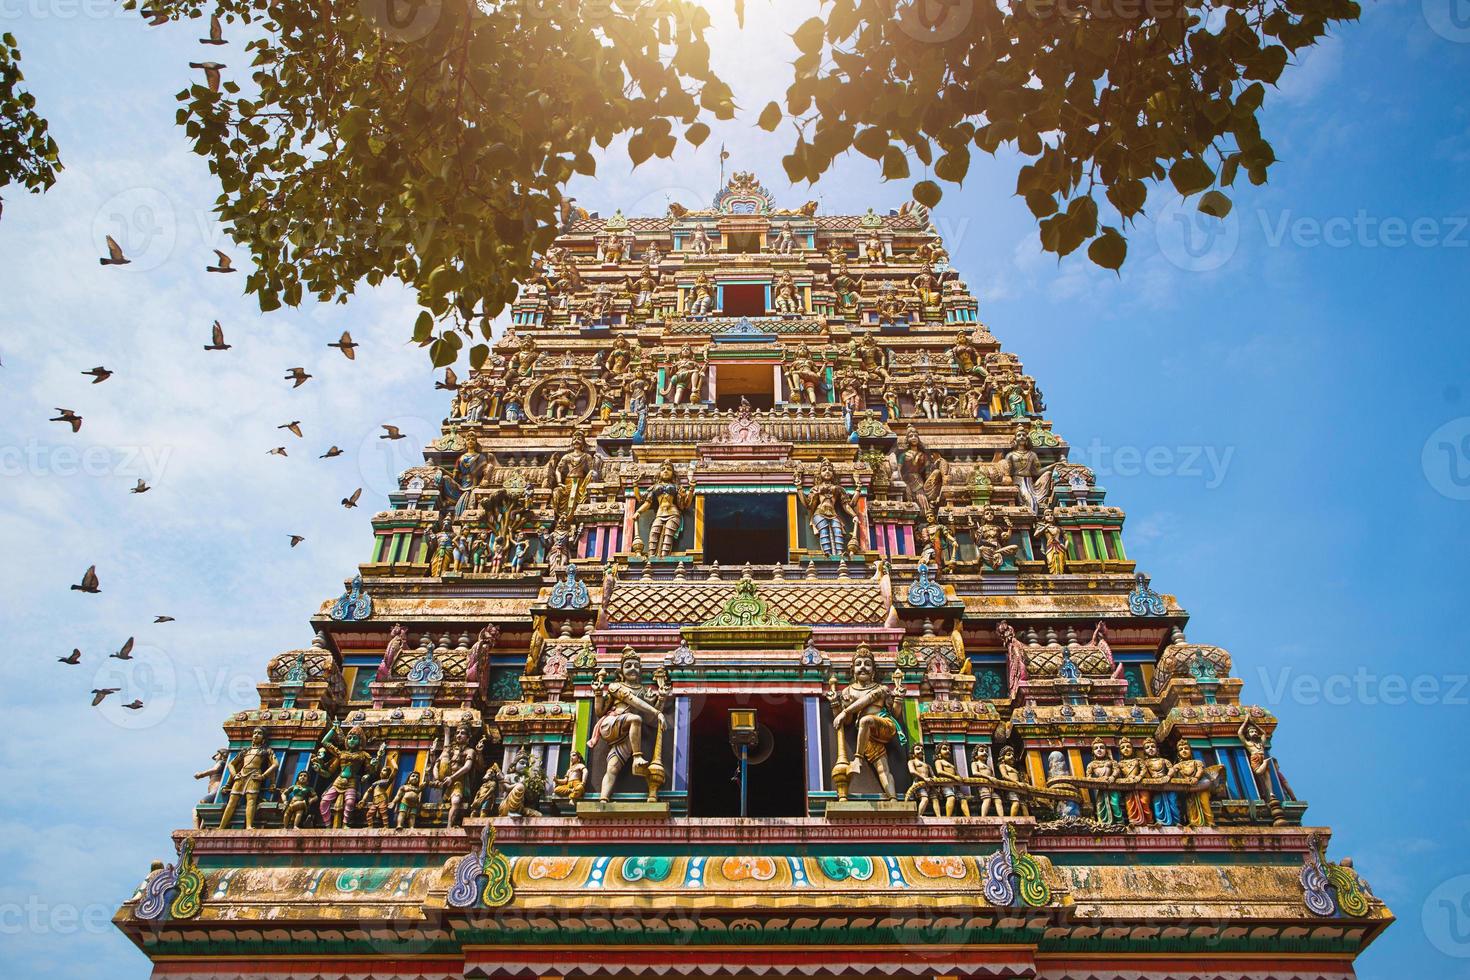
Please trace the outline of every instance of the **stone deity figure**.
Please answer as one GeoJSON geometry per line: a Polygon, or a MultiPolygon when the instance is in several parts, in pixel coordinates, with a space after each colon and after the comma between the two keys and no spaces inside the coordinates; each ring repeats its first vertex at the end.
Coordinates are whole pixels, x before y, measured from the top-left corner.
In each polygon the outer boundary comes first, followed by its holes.
{"type": "Polygon", "coordinates": [[[994,506],[986,505],[977,519],[972,513],[970,520],[971,536],[977,550],[979,560],[983,568],[998,570],[1020,550],[1018,545],[1009,543],[1015,528],[1009,518],[1000,514],[994,506]]]}
{"type": "Polygon", "coordinates": [[[822,458],[812,489],[799,491],[803,506],[807,509],[810,527],[825,555],[834,558],[843,556],[849,548],[848,528],[856,529],[857,513],[853,500],[838,482],[833,465],[828,459],[822,458]]]}
{"type": "Polygon", "coordinates": [[[470,813],[477,817],[494,816],[497,812],[499,794],[503,788],[505,780],[498,763],[491,763],[483,777],[470,806],[470,813]]]}
{"type": "MultiPolygon", "coordinates": [[[[961,776],[948,752],[948,746],[940,745],[936,751],[933,767],[935,777],[942,782],[939,793],[944,802],[944,817],[954,817],[957,804],[965,818],[971,816],[969,797],[961,793],[958,784],[961,776]]],[[[938,798],[934,807],[938,809],[938,798]]]]}
{"type": "Polygon", "coordinates": [[[468,492],[479,483],[483,471],[494,463],[491,458],[480,450],[477,436],[472,432],[466,432],[464,439],[464,449],[454,466],[452,472],[442,478],[442,491],[445,502],[453,505],[454,516],[460,516],[471,503],[472,494],[468,492]]]}
{"type": "Polygon", "coordinates": [[[701,272],[697,276],[691,291],[688,309],[691,316],[707,316],[712,312],[715,299],[715,290],[707,274],[701,272]]]}
{"type": "Polygon", "coordinates": [[[320,745],[317,758],[312,763],[317,770],[332,777],[332,782],[320,798],[320,813],[323,825],[338,829],[349,826],[355,811],[358,798],[358,783],[366,773],[381,767],[387,746],[380,745],[376,757],[364,748],[362,735],[354,729],[346,738],[343,747],[333,743],[341,734],[335,723],[320,745]]]}
{"type": "Polygon", "coordinates": [[[923,521],[917,531],[918,541],[926,546],[926,553],[932,554],[935,572],[944,570],[956,557],[958,550],[958,543],[949,529],[939,517],[933,505],[924,508],[923,521]]]}
{"type": "Polygon", "coordinates": [[[931,505],[938,506],[948,471],[948,462],[939,454],[928,450],[923,444],[915,428],[910,425],[905,432],[899,471],[900,477],[906,489],[908,498],[916,503],[923,509],[931,505]]]}
{"type": "Polygon", "coordinates": [[[489,653],[499,640],[501,629],[495,624],[491,623],[483,627],[479,632],[466,658],[466,682],[483,685],[485,669],[489,661],[489,653]]]}
{"type": "Polygon", "coordinates": [[[905,800],[913,799],[917,801],[917,808],[920,816],[924,815],[932,800],[934,805],[934,816],[939,816],[939,802],[937,797],[932,797],[930,785],[934,778],[933,772],[925,758],[923,744],[916,743],[912,748],[911,754],[907,767],[912,779],[911,784],[905,795],[905,800]]]}
{"type": "Polygon", "coordinates": [[[666,673],[660,672],[657,685],[649,689],[642,682],[642,664],[632,647],[624,647],[617,680],[608,681],[606,670],[599,671],[593,683],[595,724],[588,746],[604,743],[608,746],[605,769],[598,797],[603,802],[610,802],[617,780],[630,761],[633,775],[646,778],[650,767],[642,743],[645,723],[661,729],[666,725],[664,711],[670,696],[666,673]]]}
{"type": "Polygon", "coordinates": [[[423,789],[419,773],[415,771],[408,774],[405,781],[398,789],[390,802],[390,806],[396,813],[396,829],[416,829],[420,813],[423,789]]]}
{"type": "MultiPolygon", "coordinates": [[[[1156,741],[1150,737],[1143,740],[1143,784],[1167,784],[1174,775],[1174,765],[1160,755],[1156,741]]],[[[1177,792],[1165,788],[1152,790],[1152,811],[1155,822],[1162,826],[1177,826],[1182,822],[1177,792]]]]}
{"type": "Polygon", "coordinates": [[[220,748],[214,753],[209,767],[194,774],[195,779],[208,779],[206,794],[201,798],[200,803],[209,804],[216,803],[226,767],[226,763],[228,756],[228,748],[220,748]]]}
{"type": "Polygon", "coordinates": [[[303,827],[312,801],[316,796],[309,784],[309,771],[303,770],[282,796],[285,803],[281,825],[283,829],[299,829],[303,827]]]}
{"type": "Polygon", "coordinates": [[[447,571],[453,571],[453,546],[454,536],[448,518],[442,525],[429,535],[432,550],[429,566],[429,574],[433,577],[440,577],[447,571]]]}
{"type": "MultiPolygon", "coordinates": [[[[1143,760],[1136,754],[1130,738],[1119,738],[1118,747],[1119,756],[1115,781],[1130,786],[1141,786],[1144,774],[1143,760]]],[[[1127,821],[1134,825],[1145,825],[1151,822],[1151,794],[1146,790],[1139,788],[1127,788],[1124,793],[1127,821]]]]}
{"type": "Polygon", "coordinates": [[[427,785],[440,789],[449,805],[446,826],[452,827],[459,826],[468,784],[479,764],[479,756],[471,739],[471,734],[467,720],[463,718],[453,729],[446,728],[445,732],[431,745],[430,756],[438,755],[435,765],[434,776],[427,785]]]}
{"type": "Polygon", "coordinates": [[[773,307],[775,311],[784,315],[796,314],[800,312],[802,304],[791,273],[782,273],[778,278],[773,293],[773,307]]]}
{"type": "Polygon", "coordinates": [[[899,295],[897,288],[893,282],[888,281],[881,284],[878,296],[874,304],[874,310],[880,323],[892,323],[907,322],[911,304],[908,299],[899,295]]]}
{"type": "MultiPolygon", "coordinates": [[[[1116,825],[1127,823],[1121,792],[1110,787],[1093,789],[1095,818],[1099,823],[1116,825]]],[[[1085,774],[1089,779],[1113,783],[1119,774],[1117,764],[1111,757],[1111,750],[1103,740],[1095,739],[1091,747],[1093,759],[1086,767],[1085,774]]]]}
{"type": "Polygon", "coordinates": [[[1266,802],[1272,814],[1273,824],[1281,826],[1287,823],[1280,807],[1280,799],[1272,778],[1273,770],[1285,787],[1285,778],[1280,775],[1270,754],[1271,745],[1269,737],[1254,723],[1248,720],[1239,727],[1238,735],[1246,751],[1248,763],[1258,795],[1266,802]]]}
{"type": "Polygon", "coordinates": [[[817,360],[813,357],[809,346],[804,343],[797,345],[791,362],[785,367],[784,374],[792,402],[796,403],[817,404],[824,390],[824,370],[817,360]]]}
{"type": "Polygon", "coordinates": [[[655,557],[666,558],[672,554],[683,526],[683,515],[694,503],[695,487],[692,471],[688,483],[680,486],[673,462],[666,460],[660,466],[656,481],[647,493],[635,489],[635,520],[651,509],[655,513],[649,531],[647,546],[648,553],[655,557]]]}
{"type": "MultiPolygon", "coordinates": [[[[1049,784],[1054,783],[1059,780],[1066,780],[1070,775],[1064,754],[1060,751],[1051,751],[1047,757],[1047,780],[1049,784]]],[[[1058,801],[1057,808],[1058,815],[1063,818],[1080,816],[1080,805],[1076,802],[1069,800],[1058,801]]]]}
{"type": "Polygon", "coordinates": [[[863,370],[885,382],[889,379],[885,351],[870,334],[863,334],[849,342],[848,355],[854,359],[863,370]]]}
{"type": "Polygon", "coordinates": [[[855,279],[848,268],[847,259],[843,255],[839,265],[831,276],[831,283],[840,309],[849,312],[855,310],[859,304],[866,277],[855,279]]]}
{"type": "Polygon", "coordinates": [[[583,392],[582,386],[573,380],[563,378],[550,381],[543,391],[544,405],[543,414],[546,420],[565,420],[575,416],[577,404],[581,399],[583,392]]]}
{"type": "Polygon", "coordinates": [[[1058,523],[1054,509],[1048,507],[1034,525],[1034,531],[1041,540],[1043,553],[1049,574],[1061,574],[1065,572],[1068,558],[1065,535],[1058,523]]]}
{"type": "Polygon", "coordinates": [[[779,227],[774,245],[774,251],[778,254],[788,255],[792,253],[796,245],[794,233],[788,224],[783,224],[779,227]]]}
{"type": "MultiPolygon", "coordinates": [[[[1187,740],[1181,738],[1177,747],[1177,761],[1174,766],[1174,777],[1176,781],[1188,781],[1196,785],[1203,781],[1206,775],[1204,763],[1193,756],[1192,749],[1187,740]]],[[[1210,793],[1207,789],[1186,791],[1185,796],[1184,811],[1189,826],[1212,826],[1214,822],[1210,801],[1210,793]]]]}
{"type": "Polygon", "coordinates": [[[940,279],[935,276],[931,268],[926,266],[912,278],[910,284],[918,296],[923,307],[930,309],[940,307],[942,295],[940,279]]]}
{"type": "Polygon", "coordinates": [[[680,349],[673,363],[668,370],[664,387],[661,393],[667,401],[673,404],[681,404],[694,401],[702,392],[701,377],[704,369],[702,363],[694,354],[690,345],[685,344],[680,349]]]}
{"type": "Polygon", "coordinates": [[[1021,500],[1035,515],[1051,499],[1053,471],[1051,466],[1043,467],[1036,452],[1032,449],[1029,436],[1024,427],[1018,427],[1013,442],[1013,448],[1004,456],[1003,465],[1012,482],[1017,488],[1021,500]]]}
{"type": "Polygon", "coordinates": [[[392,676],[392,668],[397,657],[405,647],[407,643],[407,636],[406,629],[400,624],[395,624],[391,629],[389,639],[384,653],[376,670],[375,681],[381,683],[391,680],[392,676]]]}
{"type": "Polygon", "coordinates": [[[885,382],[882,387],[881,392],[885,410],[889,421],[899,420],[902,416],[900,394],[895,384],[885,382]]]}
{"type": "Polygon", "coordinates": [[[539,353],[536,348],[534,338],[528,335],[521,339],[517,347],[508,360],[506,372],[506,383],[513,383],[523,378],[531,377],[539,357],[539,353]]]}
{"type": "MultiPolygon", "coordinates": [[[[1018,765],[1014,748],[1006,745],[1002,750],[997,767],[999,778],[1013,783],[1022,784],[1027,782],[1018,765]]],[[[1007,815],[1012,817],[1029,815],[1029,808],[1025,797],[1019,790],[1005,790],[1004,795],[1008,805],[1007,815]]]]}
{"type": "MultiPolygon", "coordinates": [[[[979,817],[994,816],[1004,816],[1000,796],[991,785],[979,785],[973,788],[975,796],[980,802],[978,813],[979,817]]],[[[995,779],[995,773],[990,761],[988,748],[981,746],[976,749],[970,768],[970,776],[984,779],[995,779]]]]}
{"type": "Polygon", "coordinates": [[[704,225],[696,225],[689,245],[696,255],[707,256],[712,252],[713,244],[704,225]]]}
{"type": "Polygon", "coordinates": [[[279,762],[273,751],[266,746],[265,730],[257,727],[252,734],[250,745],[234,757],[228,767],[228,797],[219,822],[219,829],[228,829],[242,797],[245,803],[245,829],[254,829],[256,809],[262,792],[269,787],[278,769],[279,762]]]}
{"type": "Polygon", "coordinates": [[[915,405],[923,417],[929,419],[941,419],[944,415],[944,408],[947,392],[944,385],[932,375],[926,374],[920,378],[914,392],[915,405]]]}
{"type": "Polygon", "coordinates": [[[962,374],[984,377],[988,376],[978,349],[971,339],[963,330],[956,334],[955,343],[949,350],[952,365],[962,374]]]}
{"type": "Polygon", "coordinates": [[[864,247],[864,255],[869,264],[876,265],[886,265],[886,258],[884,245],[880,237],[875,232],[867,237],[864,247]]]}
{"type": "Polygon", "coordinates": [[[861,644],[852,660],[850,683],[838,693],[833,680],[827,696],[834,709],[833,727],[839,740],[843,740],[838,760],[845,760],[845,728],[855,728],[856,738],[853,755],[848,765],[848,774],[858,774],[864,764],[871,766],[885,799],[893,800],[897,794],[887,758],[887,747],[900,733],[898,720],[905,696],[902,671],[894,669],[891,689],[876,681],[876,662],[867,644],[861,644]]]}
{"type": "Polygon", "coordinates": [[[379,826],[386,828],[392,827],[390,808],[393,784],[397,777],[398,769],[398,754],[391,752],[364,795],[364,826],[371,828],[379,826]]]}
{"type": "Polygon", "coordinates": [[[615,338],[611,347],[607,352],[603,363],[604,375],[618,377],[628,371],[632,365],[633,353],[631,346],[626,336],[620,334],[615,338]]]}
{"type": "Polygon", "coordinates": [[[600,468],[598,456],[588,448],[586,432],[580,427],[573,431],[567,451],[553,458],[547,463],[546,483],[553,491],[552,506],[557,518],[569,520],[586,497],[590,484],[599,474],[600,468]]]}
{"type": "Polygon", "coordinates": [[[573,751],[570,756],[569,764],[566,774],[555,781],[553,788],[553,795],[565,797],[573,806],[585,796],[588,773],[587,767],[580,753],[573,751]]]}

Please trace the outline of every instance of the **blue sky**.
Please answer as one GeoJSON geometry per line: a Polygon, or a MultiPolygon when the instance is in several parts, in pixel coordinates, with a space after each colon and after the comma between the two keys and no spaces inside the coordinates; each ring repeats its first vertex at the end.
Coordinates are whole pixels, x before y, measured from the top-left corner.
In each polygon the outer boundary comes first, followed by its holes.
{"type": "MultiPolygon", "coordinates": [[[[1470,521],[1470,327],[1462,290],[1470,269],[1470,10],[1464,0],[1369,3],[1361,20],[1308,55],[1267,100],[1266,127],[1280,159],[1268,188],[1241,188],[1232,217],[1211,236],[1162,191],[1132,234],[1123,276],[1039,253],[1032,218],[1012,192],[1017,160],[979,158],[962,192],[951,189],[935,214],[958,267],[981,298],[981,316],[1041,381],[1056,426],[1130,516],[1125,539],[1140,568],[1193,612],[1189,637],[1231,649],[1247,698],[1281,715],[1276,750],[1312,821],[1335,827],[1331,857],[1348,856],[1401,919],[1359,963],[1362,977],[1470,977],[1470,860],[1462,743],[1470,732],[1470,688],[1457,619],[1468,598],[1462,563],[1470,521]]],[[[20,0],[0,5],[0,26],[22,40],[28,82],[51,120],[69,169],[45,198],[9,193],[0,230],[0,530],[9,558],[0,568],[7,655],[0,659],[0,934],[11,973],[67,977],[146,977],[147,964],[106,921],[185,824],[225,715],[250,705],[268,657],[310,641],[306,618],[369,553],[368,516],[445,411],[423,356],[401,345],[416,311],[401,288],[364,289],[350,305],[257,314],[235,278],[202,272],[221,233],[208,216],[215,189],[171,119],[198,52],[196,25],[151,29],[103,0],[20,0]],[[137,714],[87,706],[87,691],[112,677],[105,655],[134,634],[139,656],[124,684],[150,702],[137,714]],[[132,267],[98,267],[104,234],[135,241],[132,267]],[[347,327],[363,345],[354,364],[323,346],[347,327]],[[219,355],[199,350],[217,317],[236,349],[219,355]],[[87,418],[80,435],[45,420],[59,405],[87,418]],[[67,590],[93,562],[103,580],[97,597],[67,590]],[[299,364],[317,377],[294,392],[280,375],[299,364]],[[118,374],[95,388],[78,373],[100,363],[118,374]],[[400,444],[375,439],[385,421],[412,434],[400,444]],[[336,501],[361,485],[364,507],[345,512],[336,501]],[[75,646],[85,653],[79,668],[54,663],[75,646]],[[139,476],[155,486],[144,496],[126,492],[139,476]],[[299,418],[301,440],[274,428],[299,418]]],[[[811,4],[752,2],[746,32],[724,29],[715,48],[749,116],[717,130],[706,147],[632,171],[617,151],[575,193],[592,210],[661,213],[667,200],[701,203],[716,191],[720,141],[789,207],[818,196],[826,213],[898,206],[908,185],[883,185],[869,160],[847,159],[814,189],[788,187],[778,162],[786,137],[755,130],[752,115],[781,89],[789,30],[811,4]]]]}

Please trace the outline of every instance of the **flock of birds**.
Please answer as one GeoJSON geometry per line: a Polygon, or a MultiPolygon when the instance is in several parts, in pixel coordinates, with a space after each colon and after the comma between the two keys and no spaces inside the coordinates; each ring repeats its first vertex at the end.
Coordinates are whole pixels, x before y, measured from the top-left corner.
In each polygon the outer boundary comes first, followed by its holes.
{"type": "MultiPolygon", "coordinates": [[[[98,259],[101,266],[124,266],[131,263],[123,248],[111,235],[104,237],[107,255],[98,259]]],[[[190,67],[204,72],[207,85],[212,92],[220,91],[220,71],[227,66],[214,61],[190,62],[190,67]]],[[[220,321],[214,320],[211,328],[210,342],[202,346],[206,352],[224,352],[232,349],[220,321]]],[[[94,595],[101,591],[96,566],[87,569],[79,583],[69,586],[72,590],[94,595]]],[[[215,248],[215,261],[205,266],[208,273],[232,274],[238,271],[229,255],[215,248]]],[[[84,419],[72,409],[58,407],[52,421],[69,425],[74,434],[81,430],[84,419]]],[[[358,345],[345,330],[338,340],[326,346],[337,350],[349,360],[355,360],[358,345]]],[[[199,39],[202,45],[225,45],[220,19],[216,16],[211,18],[209,37],[199,39]]],[[[293,391],[314,377],[300,366],[287,369],[284,379],[291,382],[293,391]]],[[[109,697],[122,691],[117,687],[94,688],[91,692],[91,706],[99,706],[109,697]]],[[[80,373],[90,377],[93,385],[103,383],[115,373],[102,365],[80,373]]],[[[109,658],[126,662],[133,659],[134,637],[129,637],[117,652],[109,654],[109,658]]],[[[396,426],[384,424],[380,439],[395,440],[407,438],[396,426]]],[[[298,438],[304,437],[299,419],[276,426],[298,438]]],[[[74,647],[70,655],[57,658],[60,663],[72,666],[81,664],[82,652],[74,647]]],[[[362,492],[360,487],[340,501],[342,507],[350,509],[358,505],[362,492]]],[[[445,381],[436,383],[435,388],[454,390],[458,385],[452,369],[447,369],[445,381]]],[[[153,25],[164,23],[168,18],[156,11],[143,11],[153,25]]],[[[141,477],[129,491],[134,494],[147,493],[151,488],[141,477]]],[[[317,458],[330,459],[342,455],[344,451],[334,445],[317,458]]],[[[289,546],[294,549],[306,539],[301,534],[289,534],[289,546]]],[[[145,705],[141,699],[135,698],[122,707],[139,711],[145,705]]],[[[287,447],[283,445],[268,450],[269,455],[288,456],[287,447]]],[[[173,622],[173,616],[157,615],[154,624],[173,622]]]]}

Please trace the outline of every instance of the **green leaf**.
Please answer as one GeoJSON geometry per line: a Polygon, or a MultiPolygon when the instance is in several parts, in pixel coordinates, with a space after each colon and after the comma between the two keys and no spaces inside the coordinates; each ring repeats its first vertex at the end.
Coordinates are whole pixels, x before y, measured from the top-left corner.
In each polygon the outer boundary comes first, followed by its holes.
{"type": "Polygon", "coordinates": [[[1126,258],[1128,244],[1116,228],[1104,227],[1101,234],[1093,240],[1087,251],[1089,259],[1097,265],[1107,269],[1118,271],[1126,258]]]}

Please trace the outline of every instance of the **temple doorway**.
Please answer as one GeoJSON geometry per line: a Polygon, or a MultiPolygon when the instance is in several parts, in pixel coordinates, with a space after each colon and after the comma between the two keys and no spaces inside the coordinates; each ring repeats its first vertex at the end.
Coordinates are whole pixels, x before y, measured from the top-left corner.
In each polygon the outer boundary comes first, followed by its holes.
{"type": "Polygon", "coordinates": [[[779,494],[709,494],[704,497],[704,522],[703,554],[706,562],[718,562],[725,567],[739,567],[745,564],[785,564],[788,556],[787,497],[779,494]]]}
{"type": "Polygon", "coordinates": [[[716,407],[723,410],[737,410],[743,398],[755,410],[769,410],[775,405],[775,367],[769,363],[722,364],[716,366],[716,407]]]}
{"type": "Polygon", "coordinates": [[[762,317],[766,315],[766,292],[767,288],[764,284],[754,283],[752,284],[726,284],[722,286],[723,297],[720,312],[725,316],[762,317]]]}
{"type": "Polygon", "coordinates": [[[804,765],[803,713],[800,698],[788,695],[735,694],[710,696],[696,701],[690,723],[691,775],[689,790],[689,815],[697,817],[731,817],[740,815],[739,759],[729,742],[728,713],[732,707],[754,707],[763,741],[751,751],[751,762],[747,767],[747,815],[753,817],[783,817],[806,816],[807,810],[804,765]]]}

